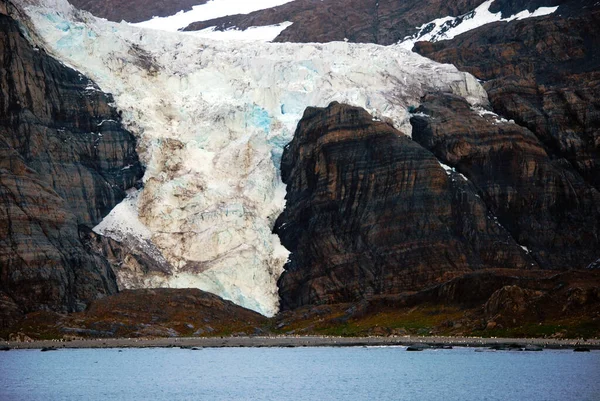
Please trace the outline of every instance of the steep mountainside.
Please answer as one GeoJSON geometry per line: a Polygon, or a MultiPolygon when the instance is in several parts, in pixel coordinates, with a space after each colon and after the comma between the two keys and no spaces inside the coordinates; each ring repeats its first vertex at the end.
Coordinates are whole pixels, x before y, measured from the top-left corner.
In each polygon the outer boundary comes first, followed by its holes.
{"type": "Polygon", "coordinates": [[[518,243],[522,245],[542,269],[558,269],[585,268],[597,258],[600,251],[600,192],[588,183],[564,160],[551,158],[544,148],[543,143],[531,131],[488,112],[478,116],[463,99],[447,94],[433,94],[425,97],[412,120],[414,140],[434,153],[437,158],[466,176],[476,187],[483,200],[502,226],[508,230],[518,243]]]}
{"type": "Polygon", "coordinates": [[[90,300],[117,292],[114,273],[104,257],[88,251],[80,241],[78,225],[95,225],[124,197],[126,188],[131,187],[143,172],[135,150],[135,138],[121,127],[119,113],[111,106],[112,98],[98,90],[94,83],[76,71],[60,63],[35,45],[26,27],[13,19],[14,15],[26,20],[9,2],[1,1],[0,6],[0,61],[2,65],[0,105],[0,247],[0,291],[3,301],[12,307],[2,308],[4,325],[19,313],[40,309],[63,311],[82,310],[90,300]]]}
{"type": "Polygon", "coordinates": [[[387,295],[417,290],[475,269],[509,267],[525,269],[536,265],[489,211],[473,185],[462,175],[442,166],[432,154],[385,123],[377,121],[362,109],[333,103],[325,109],[309,108],[300,123],[293,140],[285,150],[282,161],[282,178],[287,185],[287,206],[274,228],[292,254],[279,283],[282,308],[291,308],[307,304],[347,302],[377,295],[387,295]]]}
{"type": "Polygon", "coordinates": [[[600,190],[600,5],[597,1],[594,5],[566,18],[556,15],[536,19],[535,24],[525,21],[517,21],[504,25],[492,24],[464,34],[452,40],[433,43],[425,42],[416,43],[415,51],[444,63],[451,63],[483,80],[494,110],[505,118],[514,119],[518,124],[528,128],[540,139],[552,159],[567,161],[590,183],[600,190]]]}
{"type": "Polygon", "coordinates": [[[287,185],[287,206],[274,228],[292,254],[279,281],[282,308],[289,309],[308,304],[348,302],[418,290],[472,270],[505,268],[562,270],[586,267],[597,258],[600,247],[600,194],[567,165],[551,161],[535,134],[484,109],[471,108],[462,98],[447,94],[432,94],[425,97],[412,118],[414,143],[386,124],[375,120],[364,110],[334,103],[325,109],[307,108],[292,141],[285,150],[282,161],[282,178],[287,185]]]}

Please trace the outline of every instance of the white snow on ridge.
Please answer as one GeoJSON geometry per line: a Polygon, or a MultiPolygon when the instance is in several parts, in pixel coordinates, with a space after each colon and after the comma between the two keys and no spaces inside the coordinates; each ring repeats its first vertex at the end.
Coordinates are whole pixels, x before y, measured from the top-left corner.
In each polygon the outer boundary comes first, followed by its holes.
{"type": "Polygon", "coordinates": [[[248,14],[255,11],[271,8],[291,2],[291,0],[210,0],[207,3],[192,7],[191,11],[181,11],[174,15],[166,17],[155,17],[150,20],[134,24],[133,25],[141,27],[167,31],[177,31],[185,27],[194,22],[205,21],[231,15],[244,14],[248,14]]]}
{"type": "Polygon", "coordinates": [[[292,25],[292,22],[285,22],[279,24],[267,26],[250,27],[245,30],[241,30],[233,28],[222,31],[215,30],[216,27],[210,27],[203,30],[195,31],[189,33],[199,37],[217,40],[223,40],[247,42],[257,41],[268,42],[273,41],[283,30],[292,25]]]}
{"type": "Polygon", "coordinates": [[[399,44],[410,51],[417,41],[427,41],[434,42],[451,39],[461,34],[487,24],[500,21],[506,22],[534,17],[542,16],[554,13],[559,7],[541,7],[532,12],[524,10],[507,18],[502,18],[501,12],[495,13],[490,12],[489,9],[494,0],[488,0],[470,12],[458,17],[447,16],[428,22],[417,28],[419,32],[411,36],[404,38],[399,44]]]}
{"type": "Polygon", "coordinates": [[[448,176],[451,176],[453,172],[454,173],[458,173],[460,177],[464,179],[466,181],[468,181],[468,178],[461,173],[457,172],[455,168],[449,166],[443,163],[438,160],[439,165],[443,168],[448,176]]]}
{"type": "Polygon", "coordinates": [[[470,108],[472,111],[481,117],[485,118],[492,122],[493,125],[502,124],[515,124],[515,120],[508,120],[491,111],[488,110],[480,106],[474,106],[470,108]]]}
{"type": "Polygon", "coordinates": [[[306,44],[239,43],[207,40],[190,34],[164,32],[109,22],[65,6],[67,10],[58,14],[53,7],[30,7],[26,9],[37,31],[47,42],[46,49],[92,78],[104,91],[111,92],[127,126],[138,137],[138,152],[146,168],[143,190],[118,205],[96,230],[118,240],[133,238],[159,250],[173,270],[168,274],[137,278],[119,277],[119,282],[127,288],[144,287],[197,287],[267,315],[273,315],[278,309],[277,281],[288,253],[271,231],[275,220],[285,206],[285,187],[278,176],[282,148],[290,141],[306,106],[325,106],[334,100],[366,108],[376,119],[385,119],[407,135],[411,134],[408,107],[418,105],[420,98],[429,90],[449,91],[466,98],[473,106],[487,104],[487,94],[472,75],[458,71],[454,66],[439,64],[397,46],[346,43],[306,44]]]}

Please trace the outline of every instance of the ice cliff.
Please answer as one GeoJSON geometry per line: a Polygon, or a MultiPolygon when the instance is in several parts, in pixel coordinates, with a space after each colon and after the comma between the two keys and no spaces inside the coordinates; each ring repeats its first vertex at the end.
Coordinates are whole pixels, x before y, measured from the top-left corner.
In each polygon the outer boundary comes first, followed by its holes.
{"type": "Polygon", "coordinates": [[[93,78],[104,91],[111,92],[128,128],[138,136],[138,151],[146,168],[143,188],[118,205],[95,230],[117,240],[136,243],[162,255],[173,269],[168,275],[148,274],[130,281],[126,276],[120,277],[120,287],[196,287],[216,294],[267,315],[273,315],[278,309],[277,280],[289,254],[271,231],[275,219],[285,207],[285,190],[278,173],[282,149],[291,139],[297,124],[307,106],[325,106],[334,100],[365,108],[376,118],[389,122],[406,135],[410,135],[409,112],[428,90],[442,90],[465,97],[473,106],[487,103],[487,94],[474,78],[450,65],[438,64],[400,47],[338,42],[326,44],[287,44],[218,42],[183,33],[169,33],[109,22],[75,10],[62,0],[45,0],[26,9],[37,31],[47,43],[48,50],[61,60],[93,78]]]}

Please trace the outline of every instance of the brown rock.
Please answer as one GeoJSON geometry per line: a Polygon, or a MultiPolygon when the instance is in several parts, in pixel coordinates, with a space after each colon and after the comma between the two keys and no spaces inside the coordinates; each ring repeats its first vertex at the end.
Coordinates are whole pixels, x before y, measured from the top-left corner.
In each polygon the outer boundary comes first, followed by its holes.
{"type": "Polygon", "coordinates": [[[411,119],[413,126],[413,139],[431,151],[441,160],[466,176],[475,187],[492,214],[488,217],[507,230],[541,268],[556,269],[584,268],[597,258],[600,242],[600,193],[571,168],[557,160],[552,160],[537,137],[530,131],[514,123],[501,122],[498,116],[482,116],[471,109],[464,99],[448,94],[430,94],[425,97],[417,111],[423,113],[429,117],[416,116],[411,119]]]}
{"type": "Polygon", "coordinates": [[[481,79],[495,111],[529,129],[536,135],[551,158],[561,162],[565,161],[578,171],[585,180],[600,190],[600,74],[600,58],[597,53],[600,46],[600,5],[573,1],[565,3],[559,10],[565,10],[545,17],[507,23],[498,23],[487,25],[449,40],[432,43],[418,42],[414,50],[439,62],[451,63],[481,79]]]}
{"type": "Polygon", "coordinates": [[[495,292],[486,303],[484,306],[485,313],[489,318],[501,316],[505,319],[511,319],[522,316],[526,314],[528,305],[532,298],[541,295],[533,290],[524,289],[518,286],[514,285],[512,286],[506,286],[495,292]]]}
{"type": "Polygon", "coordinates": [[[385,123],[375,121],[362,109],[334,103],[325,109],[308,108],[299,124],[293,140],[285,150],[282,161],[282,177],[287,186],[287,207],[276,223],[275,231],[292,254],[279,283],[282,308],[294,308],[304,304],[349,302],[381,295],[398,294],[449,280],[470,270],[488,267],[526,267],[529,263],[526,255],[502,227],[489,218],[487,209],[469,182],[454,173],[449,176],[430,153],[385,123]]]}
{"type": "Polygon", "coordinates": [[[498,325],[495,321],[488,321],[486,326],[486,330],[491,330],[495,329],[498,325]]]}
{"type": "MultiPolygon", "coordinates": [[[[30,31],[27,39],[22,32],[27,30],[28,21],[12,3],[3,1],[3,11],[0,15],[0,63],[4,66],[0,78],[0,222],[0,283],[2,290],[23,313],[41,309],[67,312],[84,309],[90,300],[117,292],[114,273],[105,258],[85,250],[79,238],[78,224],[95,225],[125,196],[125,189],[133,185],[143,172],[135,150],[135,138],[121,127],[118,112],[110,106],[112,98],[98,90],[93,82],[49,56],[40,48],[34,46],[36,34],[30,31]]],[[[0,325],[8,324],[3,320],[0,325]]]]}

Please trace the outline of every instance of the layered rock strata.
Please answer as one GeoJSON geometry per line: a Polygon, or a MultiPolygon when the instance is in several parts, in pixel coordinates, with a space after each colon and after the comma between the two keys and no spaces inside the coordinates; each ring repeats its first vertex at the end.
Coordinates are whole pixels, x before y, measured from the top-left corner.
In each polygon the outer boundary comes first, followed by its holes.
{"type": "Polygon", "coordinates": [[[381,119],[387,119],[407,135],[411,132],[408,107],[415,105],[428,90],[444,90],[463,96],[474,104],[487,103],[487,94],[470,74],[460,73],[452,66],[438,64],[398,46],[386,47],[345,43],[315,44],[245,44],[210,41],[189,34],[169,33],[99,20],[56,0],[47,0],[47,4],[60,3],[66,8],[57,13],[54,7],[27,7],[26,11],[51,50],[98,80],[102,87],[111,91],[120,110],[139,138],[140,155],[148,166],[143,190],[118,205],[96,230],[118,241],[127,241],[131,238],[153,245],[172,267],[166,277],[160,271],[124,279],[132,287],[155,287],[200,288],[267,315],[277,313],[279,300],[276,283],[287,257],[287,252],[272,231],[274,221],[283,208],[285,191],[278,174],[282,148],[292,137],[298,121],[307,106],[324,106],[335,100],[364,107],[381,119]]]}
{"type": "MultiPolygon", "coordinates": [[[[10,304],[11,315],[42,309],[61,311],[80,311],[93,299],[118,292],[114,274],[105,257],[85,249],[79,238],[79,224],[94,226],[124,197],[126,188],[131,187],[143,172],[135,150],[135,138],[122,128],[117,111],[111,106],[112,98],[98,90],[94,83],[81,74],[57,61],[36,45],[35,37],[27,30],[24,17],[10,2],[2,1],[0,5],[0,62],[3,68],[0,78],[0,203],[0,294],[4,304],[10,304]],[[13,16],[23,18],[19,23],[13,16]]],[[[3,324],[13,318],[3,316],[3,324]]]]}
{"type": "Polygon", "coordinates": [[[560,270],[576,268],[584,268],[597,259],[600,249],[600,193],[577,173],[570,164],[560,159],[552,159],[543,146],[542,142],[529,130],[482,109],[474,110],[460,98],[449,94],[432,94],[426,96],[412,119],[414,140],[434,153],[437,158],[465,176],[473,184],[494,217],[529,254],[540,268],[560,270]]]}
{"type": "Polygon", "coordinates": [[[308,108],[299,124],[293,140],[285,149],[282,161],[282,178],[287,185],[286,208],[276,223],[275,231],[292,254],[278,283],[282,309],[288,309],[307,304],[346,302],[377,296],[418,290],[435,283],[441,283],[473,269],[508,267],[523,269],[537,266],[527,253],[496,220],[478,193],[477,188],[462,175],[443,167],[431,153],[387,124],[376,120],[362,109],[333,102],[328,108],[308,108]]]}
{"type": "Polygon", "coordinates": [[[459,36],[452,40],[433,43],[425,42],[417,43],[414,50],[437,61],[455,64],[458,68],[469,72],[482,80],[494,110],[505,118],[514,119],[518,124],[528,128],[539,138],[545,150],[552,159],[569,163],[578,171],[585,180],[600,190],[600,81],[600,7],[598,3],[582,5],[578,2],[567,2],[571,7],[564,13],[558,13],[532,21],[516,21],[506,24],[491,24],[459,36]]]}

